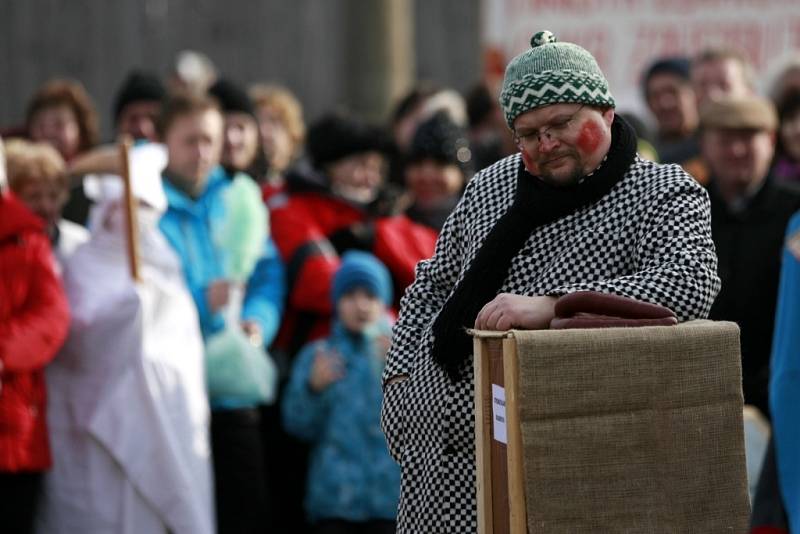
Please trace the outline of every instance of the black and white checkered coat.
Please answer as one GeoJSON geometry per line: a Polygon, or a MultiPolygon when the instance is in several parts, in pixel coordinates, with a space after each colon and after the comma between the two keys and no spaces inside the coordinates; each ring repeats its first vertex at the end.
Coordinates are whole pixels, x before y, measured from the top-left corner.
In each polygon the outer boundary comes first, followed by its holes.
{"type": "MultiPolygon", "coordinates": [[[[415,283],[405,293],[383,379],[405,374],[409,379],[385,387],[382,422],[390,450],[402,467],[402,489],[398,517],[398,533],[432,534],[476,532],[476,515],[472,363],[466,358],[464,380],[455,383],[431,360],[431,326],[449,295],[461,279],[493,226],[514,201],[520,155],[511,156],[476,174],[441,232],[433,258],[418,264],[415,283]]],[[[682,321],[706,317],[720,286],[715,251],[711,237],[709,202],[706,191],[678,166],[657,164],[637,157],[624,177],[601,200],[571,215],[535,229],[513,261],[501,291],[524,295],[561,295],[581,290],[609,292],[670,307],[682,321]]]]}

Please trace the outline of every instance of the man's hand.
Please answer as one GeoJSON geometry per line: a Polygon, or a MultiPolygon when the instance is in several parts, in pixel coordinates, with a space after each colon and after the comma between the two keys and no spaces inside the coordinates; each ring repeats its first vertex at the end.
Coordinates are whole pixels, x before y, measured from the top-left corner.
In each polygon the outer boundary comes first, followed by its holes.
{"type": "Polygon", "coordinates": [[[320,393],[331,384],[341,379],[344,375],[344,363],[340,355],[332,352],[328,352],[321,348],[319,348],[316,353],[312,366],[308,384],[310,389],[316,393],[320,393]]]}
{"type": "Polygon", "coordinates": [[[121,161],[119,148],[115,143],[94,148],[95,149],[85,152],[71,160],[68,171],[71,176],[82,176],[86,174],[121,174],[121,161]]]}
{"type": "Polygon", "coordinates": [[[232,281],[221,279],[219,279],[214,281],[208,286],[206,294],[208,306],[211,313],[215,313],[227,305],[230,297],[230,293],[232,285],[232,281]]]}
{"type": "Polygon", "coordinates": [[[386,335],[378,335],[375,341],[378,352],[381,360],[385,361],[389,350],[391,346],[391,337],[386,335]]]}
{"type": "Polygon", "coordinates": [[[253,320],[243,320],[241,323],[241,327],[251,344],[256,347],[261,347],[263,343],[263,335],[259,323],[253,320]]]}
{"type": "Polygon", "coordinates": [[[474,327],[481,330],[495,330],[502,331],[514,328],[523,329],[547,329],[554,316],[555,297],[543,296],[530,297],[506,293],[502,293],[484,306],[477,316],[474,327]]]}

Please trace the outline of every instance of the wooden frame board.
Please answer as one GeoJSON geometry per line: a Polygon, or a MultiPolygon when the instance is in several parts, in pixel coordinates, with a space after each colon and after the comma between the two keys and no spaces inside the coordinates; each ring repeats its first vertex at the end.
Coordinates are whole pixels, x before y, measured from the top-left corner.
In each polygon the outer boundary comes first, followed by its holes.
{"type": "Polygon", "coordinates": [[[492,435],[491,386],[489,378],[489,356],[484,347],[486,341],[476,336],[474,340],[475,414],[476,449],[476,475],[478,534],[494,534],[493,527],[491,471],[491,454],[490,450],[492,435]]]}
{"type": "Polygon", "coordinates": [[[518,405],[519,397],[519,372],[517,346],[517,340],[511,336],[503,340],[503,354],[507,431],[507,467],[509,514],[509,530],[511,534],[527,534],[527,522],[525,488],[525,473],[521,430],[518,405]]]}
{"type": "Polygon", "coordinates": [[[518,373],[516,342],[511,333],[505,332],[475,332],[474,341],[476,460],[477,486],[478,534],[526,534],[526,516],[522,448],[517,402],[518,373]],[[496,424],[500,424],[505,428],[496,435],[496,424]],[[503,412],[494,413],[497,408],[503,412]]]}

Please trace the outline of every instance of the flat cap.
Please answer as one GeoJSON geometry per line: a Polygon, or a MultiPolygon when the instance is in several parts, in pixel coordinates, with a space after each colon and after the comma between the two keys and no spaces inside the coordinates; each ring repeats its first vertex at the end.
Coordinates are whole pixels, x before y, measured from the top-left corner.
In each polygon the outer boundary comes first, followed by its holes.
{"type": "Polygon", "coordinates": [[[747,97],[726,98],[711,102],[702,107],[700,114],[700,121],[702,129],[747,129],[771,131],[775,131],[778,124],[777,113],[772,103],[767,100],[757,96],[745,96],[747,97]]]}

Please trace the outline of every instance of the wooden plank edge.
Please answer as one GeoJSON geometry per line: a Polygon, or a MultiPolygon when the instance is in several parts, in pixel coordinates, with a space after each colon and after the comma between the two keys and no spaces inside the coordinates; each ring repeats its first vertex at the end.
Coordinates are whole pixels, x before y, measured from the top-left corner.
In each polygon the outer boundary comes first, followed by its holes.
{"type": "Polygon", "coordinates": [[[513,331],[496,331],[486,330],[470,329],[466,329],[467,334],[472,336],[477,339],[483,339],[506,338],[513,336],[513,331]]]}
{"type": "Polygon", "coordinates": [[[491,386],[489,378],[489,355],[484,349],[484,341],[476,336],[473,341],[474,347],[473,356],[474,373],[475,432],[476,458],[476,477],[478,534],[493,534],[492,494],[491,475],[491,445],[492,433],[490,412],[486,412],[486,399],[491,399],[491,386]]]}
{"type": "Polygon", "coordinates": [[[508,480],[510,529],[511,534],[527,534],[526,503],[524,477],[524,463],[519,411],[519,371],[517,347],[517,341],[513,336],[503,340],[505,393],[506,401],[508,480]]]}

